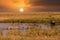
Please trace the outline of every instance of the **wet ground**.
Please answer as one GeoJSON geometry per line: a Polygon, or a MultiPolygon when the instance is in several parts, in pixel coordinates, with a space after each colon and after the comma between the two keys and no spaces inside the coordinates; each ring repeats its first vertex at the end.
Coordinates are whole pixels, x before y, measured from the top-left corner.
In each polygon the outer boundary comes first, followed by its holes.
{"type": "MultiPolygon", "coordinates": [[[[46,24],[34,23],[0,23],[0,29],[2,30],[3,34],[5,34],[9,31],[7,30],[17,30],[15,29],[20,30],[23,32],[25,32],[25,30],[33,28],[44,29],[48,30],[52,29],[50,25],[51,24],[46,24]]],[[[60,25],[56,26],[58,28],[56,29],[60,29],[60,25]]]]}

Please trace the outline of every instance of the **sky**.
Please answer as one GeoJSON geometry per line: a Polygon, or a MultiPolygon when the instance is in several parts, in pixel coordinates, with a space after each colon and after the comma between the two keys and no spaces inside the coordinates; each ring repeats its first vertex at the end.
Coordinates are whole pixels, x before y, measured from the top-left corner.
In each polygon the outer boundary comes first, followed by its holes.
{"type": "Polygon", "coordinates": [[[12,11],[16,12],[14,11],[18,12],[20,8],[24,8],[25,11],[33,11],[31,12],[36,11],[34,12],[39,11],[60,11],[60,0],[0,0],[0,11],[12,11]]]}

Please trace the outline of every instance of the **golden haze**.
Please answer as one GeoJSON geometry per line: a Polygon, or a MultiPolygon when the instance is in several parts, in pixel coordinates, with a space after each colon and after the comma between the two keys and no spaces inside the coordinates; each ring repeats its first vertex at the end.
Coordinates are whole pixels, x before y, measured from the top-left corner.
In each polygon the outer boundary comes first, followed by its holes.
{"type": "Polygon", "coordinates": [[[21,8],[24,8],[26,10],[30,7],[32,6],[29,4],[29,0],[0,0],[0,5],[6,7],[4,8],[12,9],[16,11],[17,11],[21,8]]]}

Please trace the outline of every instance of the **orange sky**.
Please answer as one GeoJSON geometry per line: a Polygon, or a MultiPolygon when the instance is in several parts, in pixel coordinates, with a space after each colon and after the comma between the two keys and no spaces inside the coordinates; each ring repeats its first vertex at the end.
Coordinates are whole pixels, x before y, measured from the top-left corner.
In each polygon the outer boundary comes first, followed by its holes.
{"type": "Polygon", "coordinates": [[[0,0],[0,5],[5,7],[6,8],[13,9],[14,10],[18,10],[20,8],[29,8],[30,6],[29,2],[28,4],[29,1],[23,0],[0,0]]]}
{"type": "Polygon", "coordinates": [[[0,0],[0,10],[2,10],[3,12],[3,10],[7,11],[7,9],[13,11],[19,11],[20,8],[24,8],[26,12],[27,11],[39,11],[41,10],[44,11],[42,10],[46,11],[44,10],[50,11],[48,10],[52,11],[50,10],[54,11],[53,10],[59,11],[60,9],[60,0],[0,0]]]}

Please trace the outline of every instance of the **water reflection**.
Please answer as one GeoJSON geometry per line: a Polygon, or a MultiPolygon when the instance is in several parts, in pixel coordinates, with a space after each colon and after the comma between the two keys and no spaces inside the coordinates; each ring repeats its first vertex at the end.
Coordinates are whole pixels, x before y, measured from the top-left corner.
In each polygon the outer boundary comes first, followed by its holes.
{"type": "MultiPolygon", "coordinates": [[[[34,23],[0,23],[0,29],[3,30],[3,34],[5,35],[8,31],[9,30],[21,30],[22,34],[24,31],[24,34],[27,29],[35,28],[40,29],[44,29],[48,30],[52,28],[51,27],[49,23],[48,25],[46,24],[34,23]]],[[[60,28],[60,26],[56,26],[59,28],[60,28]]]]}

